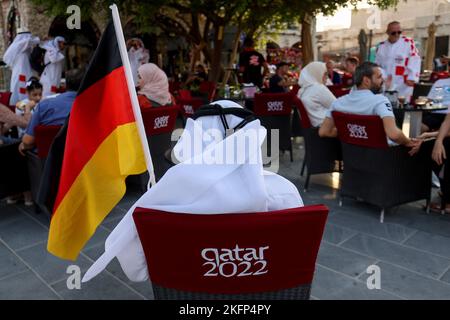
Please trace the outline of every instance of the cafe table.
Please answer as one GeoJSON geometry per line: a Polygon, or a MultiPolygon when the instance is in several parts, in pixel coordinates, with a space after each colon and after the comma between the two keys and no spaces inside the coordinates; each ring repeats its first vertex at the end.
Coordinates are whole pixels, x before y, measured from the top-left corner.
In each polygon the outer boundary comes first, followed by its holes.
{"type": "Polygon", "coordinates": [[[394,108],[394,112],[396,115],[408,112],[410,115],[410,120],[409,137],[412,138],[418,137],[421,133],[422,118],[423,114],[429,112],[446,110],[449,108],[443,105],[436,105],[428,104],[424,106],[417,106],[410,104],[406,104],[398,108],[394,108]]]}

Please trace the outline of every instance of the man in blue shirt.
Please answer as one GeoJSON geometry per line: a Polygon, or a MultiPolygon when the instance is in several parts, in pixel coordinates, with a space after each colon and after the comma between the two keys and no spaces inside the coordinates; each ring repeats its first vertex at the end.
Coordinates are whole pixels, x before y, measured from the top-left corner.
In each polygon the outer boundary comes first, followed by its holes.
{"type": "Polygon", "coordinates": [[[39,125],[63,125],[68,115],[69,115],[84,73],[82,70],[76,69],[66,72],[66,80],[67,92],[61,94],[54,98],[48,98],[39,103],[34,112],[30,122],[27,127],[21,143],[19,146],[19,152],[24,155],[25,151],[34,148],[35,144],[34,129],[39,125]]]}
{"type": "Polygon", "coordinates": [[[369,62],[365,62],[355,69],[354,82],[356,86],[349,94],[339,98],[333,102],[319,131],[320,137],[337,137],[337,132],[332,115],[333,110],[346,113],[364,115],[377,115],[383,120],[383,124],[386,135],[390,140],[400,145],[412,148],[410,152],[411,156],[419,150],[421,144],[421,140],[411,139],[405,136],[401,130],[396,125],[392,107],[388,99],[380,93],[383,83],[382,73],[380,68],[377,64],[369,62]]]}

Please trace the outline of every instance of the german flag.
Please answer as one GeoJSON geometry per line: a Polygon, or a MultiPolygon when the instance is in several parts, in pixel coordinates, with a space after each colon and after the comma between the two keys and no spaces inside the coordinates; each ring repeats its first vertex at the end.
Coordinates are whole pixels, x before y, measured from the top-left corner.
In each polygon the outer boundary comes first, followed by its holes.
{"type": "Polygon", "coordinates": [[[63,152],[62,166],[57,169],[57,161],[50,161],[54,177],[59,177],[56,197],[54,202],[48,241],[48,251],[63,259],[76,260],[79,253],[101,222],[120,200],[126,191],[125,178],[129,175],[144,173],[147,169],[144,152],[132,106],[131,98],[119,49],[118,42],[113,22],[111,21],[104,32],[75,99],[69,119],[64,129],[60,132],[59,141],[63,141],[64,147],[55,140],[48,159],[58,159],[58,155],[51,153],[63,152]]]}

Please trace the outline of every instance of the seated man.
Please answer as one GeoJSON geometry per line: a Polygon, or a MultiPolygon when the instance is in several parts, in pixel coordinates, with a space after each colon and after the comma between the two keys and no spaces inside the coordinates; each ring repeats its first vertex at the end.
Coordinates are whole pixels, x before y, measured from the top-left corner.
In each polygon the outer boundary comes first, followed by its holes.
{"type": "Polygon", "coordinates": [[[328,74],[327,85],[340,85],[342,84],[342,80],[340,75],[335,69],[335,63],[333,60],[329,60],[326,64],[327,74],[328,74]]]}
{"type": "MultiPolygon", "coordinates": [[[[450,78],[447,79],[441,79],[436,81],[432,86],[428,95],[428,99],[434,100],[437,96],[441,96],[442,104],[450,109],[450,78]]],[[[424,132],[434,131],[438,131],[447,114],[449,109],[446,110],[441,110],[423,114],[422,125],[421,131],[424,132]]]]}
{"type": "Polygon", "coordinates": [[[411,155],[415,154],[420,148],[421,140],[416,140],[410,139],[404,135],[402,131],[397,127],[391,104],[387,98],[379,93],[383,84],[383,80],[381,70],[377,64],[369,62],[365,62],[355,69],[354,82],[356,86],[350,93],[334,101],[329,110],[323,123],[319,130],[320,137],[337,137],[337,132],[332,115],[333,110],[346,113],[364,115],[377,115],[382,118],[386,136],[392,141],[398,144],[413,148],[409,151],[411,155]]]}
{"type": "Polygon", "coordinates": [[[357,67],[358,67],[359,63],[359,59],[356,57],[347,57],[344,62],[345,72],[342,81],[343,81],[343,85],[349,87],[353,86],[353,76],[357,67]]]}
{"type": "Polygon", "coordinates": [[[66,72],[66,80],[67,92],[61,94],[54,98],[45,99],[37,105],[20,144],[19,147],[19,152],[24,155],[26,150],[34,149],[35,145],[34,129],[39,125],[63,125],[67,117],[70,113],[71,109],[81,83],[84,73],[81,69],[75,69],[66,72]]]}
{"type": "Polygon", "coordinates": [[[422,139],[436,138],[432,151],[433,167],[434,173],[439,177],[441,188],[441,195],[442,199],[441,203],[431,203],[429,207],[433,210],[444,210],[446,214],[450,213],[450,157],[447,155],[450,155],[450,133],[450,113],[448,113],[440,127],[439,131],[423,133],[420,137],[422,139]]]}
{"type": "MultiPolygon", "coordinates": [[[[117,257],[123,270],[129,279],[136,282],[148,280],[148,271],[144,253],[136,229],[132,215],[136,207],[150,208],[162,211],[190,214],[201,214],[259,212],[279,210],[303,206],[302,200],[296,187],[288,180],[276,174],[263,170],[262,161],[261,146],[266,135],[266,129],[250,114],[244,118],[231,114],[221,117],[217,115],[207,115],[206,110],[204,115],[194,120],[189,117],[184,131],[174,150],[174,155],[180,163],[169,169],[163,177],[136,202],[106,240],[105,245],[105,252],[91,267],[83,278],[83,282],[88,281],[104,270],[113,258],[117,257]]],[[[214,102],[220,106],[217,111],[222,112],[228,108],[243,108],[234,102],[222,100],[214,102]]]]}
{"type": "Polygon", "coordinates": [[[285,93],[289,91],[289,87],[296,84],[295,80],[287,78],[289,69],[289,64],[285,62],[280,62],[276,67],[276,74],[271,77],[269,81],[269,92],[274,93],[285,93]]]}

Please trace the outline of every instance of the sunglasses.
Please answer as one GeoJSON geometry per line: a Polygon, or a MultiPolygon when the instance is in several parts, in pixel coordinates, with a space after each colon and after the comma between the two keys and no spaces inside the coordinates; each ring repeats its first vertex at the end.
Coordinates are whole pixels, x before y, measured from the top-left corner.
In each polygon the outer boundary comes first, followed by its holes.
{"type": "Polygon", "coordinates": [[[391,32],[390,35],[394,36],[397,35],[401,35],[402,33],[402,31],[393,31],[395,32],[391,32]]]}

